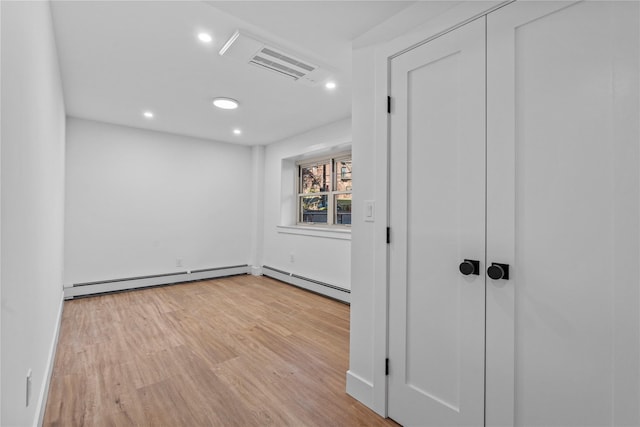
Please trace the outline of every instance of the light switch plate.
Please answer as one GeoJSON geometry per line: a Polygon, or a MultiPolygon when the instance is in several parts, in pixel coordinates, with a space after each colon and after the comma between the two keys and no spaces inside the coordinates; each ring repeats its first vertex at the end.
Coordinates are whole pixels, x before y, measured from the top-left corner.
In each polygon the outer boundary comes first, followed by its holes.
{"type": "Polygon", "coordinates": [[[30,368],[27,373],[26,380],[26,407],[28,407],[30,403],[32,387],[32,371],[30,368]]]}
{"type": "Polygon", "coordinates": [[[365,200],[364,203],[364,221],[369,222],[374,222],[375,220],[375,201],[371,200],[365,200]]]}

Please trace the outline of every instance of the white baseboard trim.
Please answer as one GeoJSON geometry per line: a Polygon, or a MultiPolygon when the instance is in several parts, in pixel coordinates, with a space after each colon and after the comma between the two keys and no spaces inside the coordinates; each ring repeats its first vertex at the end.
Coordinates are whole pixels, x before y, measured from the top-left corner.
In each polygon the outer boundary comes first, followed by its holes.
{"type": "Polygon", "coordinates": [[[251,272],[250,274],[254,276],[260,276],[263,274],[262,271],[262,267],[258,266],[251,266],[251,272]]]}
{"type": "Polygon", "coordinates": [[[373,396],[373,384],[354,373],[350,371],[347,371],[346,376],[346,392],[357,400],[373,410],[373,405],[374,401],[373,396]]]}
{"type": "Polygon", "coordinates": [[[34,421],[34,427],[42,427],[46,408],[46,404],[48,397],[50,384],[54,366],[57,347],[61,325],[62,316],[64,304],[64,292],[61,296],[55,327],[54,335],[51,343],[44,380],[38,398],[36,413],[37,417],[34,421]]]}
{"type": "Polygon", "coordinates": [[[64,292],[64,299],[70,299],[77,297],[126,290],[162,285],[209,279],[236,275],[249,274],[249,265],[243,265],[215,268],[189,271],[149,276],[119,279],[97,282],[75,284],[70,287],[65,287],[64,292]]]}
{"type": "Polygon", "coordinates": [[[295,286],[341,301],[346,303],[350,303],[350,290],[326,283],[304,277],[268,266],[262,266],[262,274],[264,275],[295,286]]]}

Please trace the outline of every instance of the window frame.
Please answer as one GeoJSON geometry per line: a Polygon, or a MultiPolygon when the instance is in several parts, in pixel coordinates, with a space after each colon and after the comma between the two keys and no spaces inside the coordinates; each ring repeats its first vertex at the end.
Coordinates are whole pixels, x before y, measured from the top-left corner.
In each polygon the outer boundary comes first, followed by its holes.
{"type": "Polygon", "coordinates": [[[335,202],[336,196],[343,194],[352,194],[352,189],[337,191],[338,172],[336,169],[336,163],[348,160],[352,162],[352,155],[351,151],[343,151],[330,155],[300,160],[296,162],[296,166],[297,170],[295,182],[296,212],[295,211],[296,225],[299,226],[325,228],[333,228],[350,229],[352,224],[339,224],[335,222],[337,218],[337,207],[335,202]],[[317,192],[313,193],[303,193],[302,170],[305,167],[319,165],[327,162],[330,166],[330,190],[317,192]],[[309,197],[310,194],[314,196],[327,196],[327,222],[303,222],[302,201],[304,197],[309,197]]]}

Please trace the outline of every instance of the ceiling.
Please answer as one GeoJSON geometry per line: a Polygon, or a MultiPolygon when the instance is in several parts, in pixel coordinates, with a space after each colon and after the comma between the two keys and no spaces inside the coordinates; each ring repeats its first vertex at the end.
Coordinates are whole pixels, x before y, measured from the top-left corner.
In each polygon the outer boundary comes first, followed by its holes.
{"type": "Polygon", "coordinates": [[[347,117],[351,116],[351,52],[353,40],[414,3],[409,1],[54,1],[52,6],[55,32],[60,61],[67,114],[76,117],[221,141],[249,145],[268,144],[347,117]],[[308,86],[227,56],[219,56],[218,51],[237,29],[251,33],[275,47],[327,69],[338,86],[332,91],[322,85],[308,86]],[[212,106],[212,99],[219,96],[235,98],[241,105],[237,110],[221,110],[212,106]],[[214,39],[209,45],[198,41],[197,34],[203,31],[210,33],[214,39]],[[142,113],[148,110],[154,113],[153,119],[146,119],[142,113]],[[234,128],[242,129],[239,136],[232,132],[234,128]]]}

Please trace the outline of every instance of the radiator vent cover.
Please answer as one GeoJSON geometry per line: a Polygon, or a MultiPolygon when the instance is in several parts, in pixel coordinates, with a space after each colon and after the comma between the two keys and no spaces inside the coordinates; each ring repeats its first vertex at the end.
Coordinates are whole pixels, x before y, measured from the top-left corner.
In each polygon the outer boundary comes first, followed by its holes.
{"type": "Polygon", "coordinates": [[[246,33],[237,30],[225,44],[220,51],[219,54],[227,57],[231,57],[244,62],[278,74],[300,83],[313,86],[321,83],[331,75],[327,70],[301,58],[297,55],[291,54],[268,44],[268,43],[246,33]]]}

